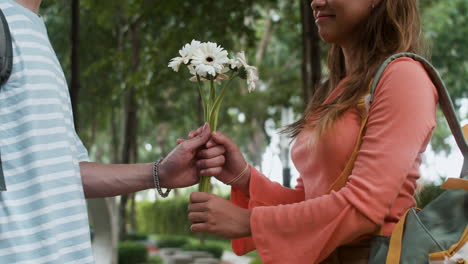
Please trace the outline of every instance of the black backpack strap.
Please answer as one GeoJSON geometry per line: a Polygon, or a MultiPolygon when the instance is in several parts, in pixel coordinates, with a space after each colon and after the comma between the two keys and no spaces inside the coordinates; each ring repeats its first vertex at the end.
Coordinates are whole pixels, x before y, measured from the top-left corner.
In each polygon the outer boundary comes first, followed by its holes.
{"type": "MultiPolygon", "coordinates": [[[[10,32],[8,24],[4,15],[0,8],[0,90],[10,77],[12,70],[13,53],[12,48],[12,41],[10,32]]],[[[1,158],[0,154],[0,191],[5,191],[6,187],[1,158]]],[[[1,149],[0,152],[1,155],[1,149]]]]}
{"type": "Polygon", "coordinates": [[[12,42],[11,36],[8,24],[5,17],[3,13],[0,8],[0,87],[4,85],[7,81],[12,71],[12,63],[13,59],[12,42]]]}

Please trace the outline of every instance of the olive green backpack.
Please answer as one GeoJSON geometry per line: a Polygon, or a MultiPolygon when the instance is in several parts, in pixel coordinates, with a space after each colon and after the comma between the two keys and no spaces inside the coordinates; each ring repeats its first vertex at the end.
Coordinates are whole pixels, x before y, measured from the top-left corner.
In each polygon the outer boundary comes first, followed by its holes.
{"type": "MultiPolygon", "coordinates": [[[[441,187],[446,190],[437,198],[429,203],[422,211],[415,208],[409,209],[396,226],[391,237],[377,235],[372,237],[369,260],[369,264],[425,264],[429,263],[438,264],[455,264],[468,263],[468,146],[462,130],[456,117],[452,102],[441,78],[433,66],[424,58],[412,53],[398,53],[384,61],[373,79],[370,94],[370,105],[373,100],[375,89],[386,67],[394,60],[401,57],[408,57],[420,62],[426,70],[437,89],[439,97],[439,104],[445,116],[456,142],[464,157],[464,162],[460,177],[450,178],[441,187]]],[[[340,177],[333,184],[327,192],[336,191],[344,187],[352,170],[364,135],[368,116],[362,119],[360,134],[353,152],[340,177]]],[[[465,126],[465,133],[468,137],[468,126],[465,126]]]]}
{"type": "Polygon", "coordinates": [[[462,130],[457,119],[454,110],[453,105],[443,81],[433,66],[425,59],[417,55],[409,53],[401,53],[391,57],[384,62],[374,78],[375,81],[372,86],[371,97],[379,79],[387,65],[392,61],[400,57],[409,57],[421,63],[428,73],[437,89],[439,97],[439,104],[442,110],[464,158],[461,174],[455,178],[450,178],[441,186],[445,191],[421,210],[414,208],[409,209],[396,226],[391,237],[375,236],[371,243],[370,264],[424,264],[428,263],[455,264],[468,263],[468,146],[462,131],[468,136],[468,125],[462,130]]]}

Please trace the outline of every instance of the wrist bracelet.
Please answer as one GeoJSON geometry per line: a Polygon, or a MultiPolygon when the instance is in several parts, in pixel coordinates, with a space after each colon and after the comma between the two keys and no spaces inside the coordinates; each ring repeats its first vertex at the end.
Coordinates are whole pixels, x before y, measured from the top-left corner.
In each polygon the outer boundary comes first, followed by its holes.
{"type": "Polygon", "coordinates": [[[230,185],[231,185],[236,182],[246,174],[249,168],[249,164],[247,163],[245,168],[244,169],[240,174],[230,181],[225,184],[230,185]]]}
{"type": "Polygon", "coordinates": [[[167,189],[166,192],[163,192],[160,185],[159,178],[159,166],[163,159],[162,157],[161,159],[156,162],[153,163],[153,176],[155,187],[161,197],[166,198],[169,194],[171,190],[172,189],[167,189]]]}

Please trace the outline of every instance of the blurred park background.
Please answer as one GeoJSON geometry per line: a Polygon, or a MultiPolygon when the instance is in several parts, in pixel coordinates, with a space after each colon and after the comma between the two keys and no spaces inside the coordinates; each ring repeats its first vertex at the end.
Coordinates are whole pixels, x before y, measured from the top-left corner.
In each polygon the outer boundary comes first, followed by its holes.
{"type": "MultiPolygon", "coordinates": [[[[80,0],[52,1],[43,1],[41,14],[48,28],[48,32],[68,79],[77,131],[88,149],[91,160],[108,163],[151,162],[167,154],[175,145],[178,138],[184,138],[189,131],[204,123],[196,85],[188,81],[189,76],[174,72],[167,67],[169,60],[178,55],[178,50],[193,39],[216,42],[231,53],[245,50],[250,64],[258,66],[261,80],[256,91],[249,95],[243,82],[234,84],[225,99],[220,114],[219,129],[234,139],[238,144],[250,163],[284,185],[294,187],[297,175],[289,158],[289,139],[278,135],[280,128],[298,118],[318,83],[328,75],[325,65],[327,47],[318,37],[308,0],[198,0],[80,0]]],[[[88,201],[97,264],[117,263],[117,253],[120,257],[119,263],[164,263],[158,253],[163,248],[183,248],[189,251],[202,249],[226,263],[261,263],[255,253],[251,253],[248,259],[233,259],[229,241],[208,236],[201,238],[190,234],[186,210],[188,204],[187,197],[195,188],[174,191],[169,199],[161,200],[153,190],[121,197],[88,201]]],[[[425,35],[431,49],[431,59],[442,75],[458,110],[460,120],[465,123],[468,117],[468,0],[419,0],[425,35]]],[[[439,112],[440,120],[422,169],[426,187],[418,199],[420,207],[439,194],[437,186],[447,176],[456,177],[461,167],[460,154],[453,144],[448,127],[439,112]]],[[[229,190],[213,180],[215,193],[229,197],[229,190]]]]}

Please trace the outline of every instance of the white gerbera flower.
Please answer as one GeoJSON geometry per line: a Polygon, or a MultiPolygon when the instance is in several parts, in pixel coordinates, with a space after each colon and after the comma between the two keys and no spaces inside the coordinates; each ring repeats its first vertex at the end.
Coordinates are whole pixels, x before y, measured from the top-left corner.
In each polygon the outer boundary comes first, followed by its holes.
{"type": "Polygon", "coordinates": [[[172,68],[175,72],[178,72],[181,64],[182,64],[184,60],[180,57],[178,57],[171,59],[171,60],[168,66],[168,67],[172,68]]]}
{"type": "MultiPolygon", "coordinates": [[[[227,75],[223,74],[218,74],[214,80],[217,84],[221,84],[221,82],[225,80],[229,80],[229,77],[227,75]]],[[[197,76],[192,76],[189,80],[193,82],[197,82],[198,81],[197,76]]],[[[200,81],[206,82],[210,80],[203,77],[200,77],[200,81]]]]}
{"type": "Polygon", "coordinates": [[[172,59],[171,60],[168,66],[168,67],[172,68],[177,73],[182,63],[185,64],[189,64],[190,60],[191,60],[193,55],[193,51],[199,47],[201,43],[200,41],[192,40],[191,44],[187,44],[180,50],[179,51],[180,57],[176,57],[172,59]]]}
{"type": "Polygon", "coordinates": [[[243,66],[242,65],[236,58],[232,59],[229,59],[228,65],[229,63],[229,68],[233,70],[238,69],[243,66]]]}
{"type": "Polygon", "coordinates": [[[217,43],[208,42],[206,43],[202,43],[198,48],[193,51],[193,55],[192,59],[191,64],[195,66],[196,73],[201,76],[205,77],[208,75],[215,76],[223,71],[225,63],[228,63],[228,52],[221,47],[216,44],[217,43]]]}
{"type": "Polygon", "coordinates": [[[258,72],[257,68],[253,66],[248,65],[245,55],[246,54],[242,51],[237,54],[237,62],[245,69],[246,75],[247,76],[240,76],[247,80],[248,88],[249,92],[251,92],[255,90],[257,82],[259,81],[258,72]]]}

